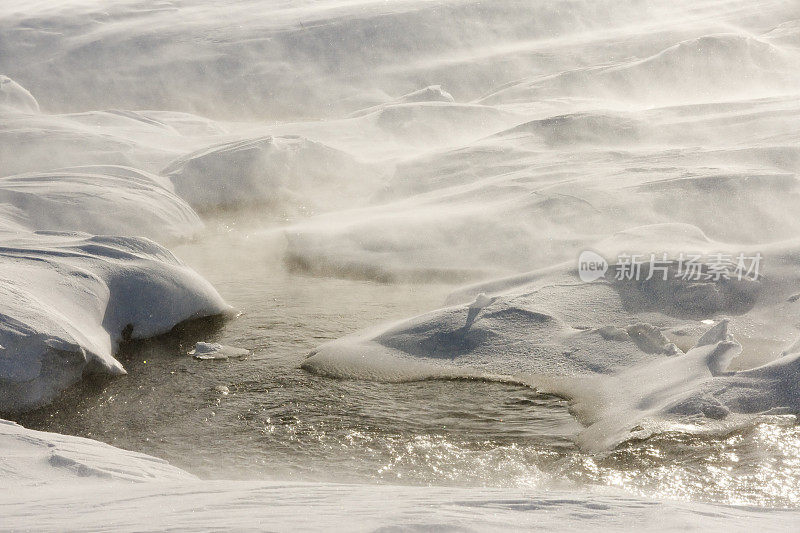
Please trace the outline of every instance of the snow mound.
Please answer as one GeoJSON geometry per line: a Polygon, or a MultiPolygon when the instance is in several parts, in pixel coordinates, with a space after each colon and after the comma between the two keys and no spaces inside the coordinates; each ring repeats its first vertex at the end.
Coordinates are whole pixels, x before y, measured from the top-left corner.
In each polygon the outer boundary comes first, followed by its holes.
{"type": "Polygon", "coordinates": [[[391,485],[258,481],[201,480],[161,460],[88,439],[26,429],[12,422],[0,420],[0,447],[6,452],[0,460],[4,528],[29,529],[34,515],[37,531],[63,531],[65,522],[75,529],[98,531],[150,531],[156,521],[160,529],[179,530],[218,529],[250,530],[257,524],[270,524],[274,529],[331,530],[353,530],[354,520],[360,530],[506,530],[510,527],[553,530],[593,528],[604,531],[628,531],[632,523],[652,522],[674,530],[782,531],[798,520],[798,512],[772,509],[769,513],[760,509],[646,499],[611,490],[557,488],[429,487],[391,485]],[[309,502],[313,502],[314,513],[308,513],[309,502]],[[142,502],[147,502],[147,512],[142,512],[142,502]]]}
{"type": "Polygon", "coordinates": [[[5,452],[0,458],[0,469],[4,473],[0,482],[6,491],[24,486],[34,487],[46,484],[86,484],[91,481],[121,481],[125,482],[170,481],[196,481],[194,476],[170,465],[165,461],[139,453],[124,450],[89,439],[27,429],[12,422],[0,419],[0,446],[5,452]]]}
{"type": "Polygon", "coordinates": [[[191,237],[203,226],[195,212],[182,200],[173,194],[168,180],[145,172],[126,167],[112,166],[86,166],[47,172],[22,174],[0,178],[0,202],[20,211],[18,223],[32,230],[46,230],[81,231],[94,234],[143,236],[159,240],[172,240],[191,237]]]}
{"type": "Polygon", "coordinates": [[[441,144],[449,137],[463,137],[467,132],[496,131],[513,122],[514,115],[490,106],[444,102],[414,102],[389,105],[367,116],[382,130],[398,139],[413,145],[441,144]]]}
{"type": "Polygon", "coordinates": [[[189,154],[170,163],[161,173],[170,178],[178,195],[195,207],[203,210],[256,204],[291,207],[303,211],[312,211],[336,206],[346,198],[351,201],[364,185],[363,177],[375,172],[370,167],[357,161],[346,153],[299,136],[265,136],[218,144],[189,154]]]}
{"type": "Polygon", "coordinates": [[[0,246],[0,295],[6,303],[0,317],[0,404],[4,412],[22,411],[48,402],[61,390],[78,381],[85,372],[124,374],[123,366],[113,357],[119,341],[131,338],[146,338],[167,332],[181,322],[195,318],[226,313],[231,311],[212,286],[161,246],[144,238],[91,236],[78,233],[40,233],[10,235],[0,246]]]}
{"type": "MultiPolygon", "coordinates": [[[[388,182],[373,195],[370,207],[314,217],[298,223],[288,231],[287,259],[302,270],[323,275],[389,280],[430,278],[456,280],[496,277],[541,268],[572,259],[599,240],[620,231],[660,223],[692,224],[714,240],[747,244],[792,239],[800,230],[796,207],[800,199],[799,162],[795,139],[800,116],[796,97],[752,101],[685,105],[638,112],[599,111],[551,115],[549,111],[541,118],[514,122],[511,128],[495,122],[496,130],[477,137],[463,145],[445,146],[430,144],[427,151],[399,159],[388,182]]],[[[418,118],[422,127],[427,106],[422,104],[418,118]]],[[[411,122],[401,127],[413,130],[411,122]]]]}
{"type": "Polygon", "coordinates": [[[798,81],[795,52],[784,50],[775,45],[747,35],[731,34],[712,34],[683,41],[647,58],[620,63],[614,66],[579,68],[511,85],[481,100],[483,104],[521,102],[543,98],[586,97],[641,101],[646,103],[710,101],[748,97],[758,94],[772,95],[794,90],[798,81]]]}
{"type": "Polygon", "coordinates": [[[193,125],[191,116],[174,117],[167,114],[153,113],[164,120],[150,119],[149,115],[139,112],[107,111],[93,111],[68,115],[28,114],[12,114],[0,115],[0,157],[4,163],[0,176],[86,165],[123,165],[151,172],[157,171],[180,154],[206,143],[204,130],[211,126],[199,120],[193,125]]]}
{"type": "Polygon", "coordinates": [[[39,108],[38,103],[31,93],[9,77],[0,74],[0,112],[6,112],[13,111],[27,113],[39,113],[39,108]]]}
{"type": "Polygon", "coordinates": [[[441,85],[432,85],[404,95],[397,99],[397,103],[424,102],[433,102],[437,101],[442,102],[448,102],[452,103],[455,101],[452,95],[443,89],[441,85]]]}
{"type": "Polygon", "coordinates": [[[579,113],[550,117],[525,123],[497,134],[497,137],[517,136],[521,134],[529,133],[540,137],[547,147],[567,147],[584,144],[599,146],[629,144],[636,143],[648,135],[649,129],[644,121],[618,114],[600,113],[579,113]]]}
{"type": "Polygon", "coordinates": [[[631,280],[616,277],[620,267],[611,259],[622,254],[645,254],[654,241],[673,259],[683,250],[692,250],[706,258],[718,253],[734,257],[737,247],[712,240],[691,225],[663,224],[627,230],[597,244],[594,249],[611,264],[604,278],[589,284],[578,279],[576,261],[493,282],[481,283],[453,295],[450,306],[405,321],[376,328],[319,346],[302,365],[305,369],[327,375],[387,381],[400,381],[446,377],[479,377],[523,383],[572,399],[580,420],[588,426],[579,443],[588,448],[603,449],[617,445],[641,420],[671,419],[692,415],[716,420],[732,413],[739,415],[773,412],[800,413],[800,396],[796,394],[797,349],[783,354],[782,339],[795,338],[800,299],[794,297],[798,283],[797,259],[800,246],[796,240],[744,251],[749,255],[762,254],[760,278],[683,279],[676,274],[677,260],[672,259],[666,280],[656,277],[631,280]],[[708,321],[718,322],[708,333],[708,321]]]}

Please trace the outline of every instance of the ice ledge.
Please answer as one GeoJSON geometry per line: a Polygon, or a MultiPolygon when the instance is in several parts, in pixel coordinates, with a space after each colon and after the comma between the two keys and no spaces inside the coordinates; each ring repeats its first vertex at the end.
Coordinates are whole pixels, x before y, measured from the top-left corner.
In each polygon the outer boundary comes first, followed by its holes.
{"type": "Polygon", "coordinates": [[[124,374],[124,368],[114,357],[119,341],[125,338],[146,338],[167,332],[179,323],[191,319],[228,313],[232,311],[210,284],[164,248],[146,238],[130,237],[91,236],[84,233],[22,232],[0,240],[0,301],[5,302],[0,314],[0,412],[26,411],[48,402],[60,391],[78,381],[87,372],[124,374]]]}

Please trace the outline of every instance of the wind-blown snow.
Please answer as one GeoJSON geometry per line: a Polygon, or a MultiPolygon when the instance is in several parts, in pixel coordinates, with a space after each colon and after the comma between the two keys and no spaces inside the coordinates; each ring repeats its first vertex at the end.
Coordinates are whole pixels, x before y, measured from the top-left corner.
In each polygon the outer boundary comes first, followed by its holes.
{"type": "Polygon", "coordinates": [[[267,136],[223,143],[183,156],[170,164],[160,172],[172,181],[177,193],[196,208],[205,209],[270,204],[312,212],[317,208],[330,208],[354,203],[368,194],[362,177],[369,173],[376,174],[377,170],[360,163],[348,154],[298,136],[271,137],[267,136]]]}
{"type": "Polygon", "coordinates": [[[6,112],[39,113],[39,108],[38,103],[30,93],[16,82],[8,77],[0,75],[0,109],[6,112]]]}
{"type": "Polygon", "coordinates": [[[32,230],[46,230],[57,228],[66,231],[81,231],[94,234],[146,236],[158,240],[177,240],[191,237],[202,228],[202,223],[195,212],[181,199],[174,194],[170,182],[158,176],[126,167],[102,166],[89,166],[37,173],[0,177],[0,202],[19,212],[17,223],[32,230]]]}
{"type": "MultiPolygon", "coordinates": [[[[628,438],[680,424],[724,428],[756,416],[799,413],[797,328],[800,302],[800,187],[800,3],[786,0],[580,0],[519,2],[515,0],[210,1],[35,2],[8,0],[0,8],[0,343],[0,411],[23,410],[43,403],[88,372],[123,373],[114,351],[123,337],[142,338],[165,332],[181,321],[229,310],[212,287],[160,245],[198,235],[203,215],[244,208],[265,227],[246,236],[253,246],[273,246],[278,224],[285,264],[296,272],[344,278],[469,281],[438,310],[323,344],[302,364],[307,370],[337,377],[398,381],[436,377],[510,380],[568,397],[585,430],[577,439],[586,450],[606,450],[628,438]],[[620,254],[763,254],[763,275],[757,280],[626,282],[607,276],[587,284],[576,273],[577,254],[590,248],[612,262],[620,254]]],[[[156,496],[165,521],[197,509],[195,526],[214,526],[212,499],[247,508],[250,516],[270,516],[257,498],[290,498],[282,508],[296,517],[299,494],[308,490],[329,504],[330,520],[348,520],[330,509],[344,501],[326,486],[263,486],[229,491],[213,484],[156,496]],[[198,489],[205,507],[192,501],[198,489]]],[[[473,516],[478,528],[520,523],[520,508],[552,508],[549,497],[522,501],[503,492],[504,503],[489,496],[473,516]],[[503,516],[488,522],[486,507],[503,516]]],[[[350,489],[360,507],[399,501],[396,517],[409,512],[412,525],[437,526],[417,520],[420,506],[408,489],[350,489]]],[[[133,529],[141,525],[128,502],[90,488],[75,495],[104,502],[133,529]]],[[[586,521],[586,497],[564,500],[550,527],[586,521]]],[[[626,516],[649,517],[636,501],[608,503],[608,525],[622,527],[626,516]]],[[[664,506],[655,513],[705,513],[713,525],[751,515],[664,506]]],[[[37,512],[53,528],[69,496],[44,500],[37,512]]],[[[26,488],[6,516],[23,528],[34,489],[26,488]]],[[[75,517],[83,527],[106,527],[108,515],[75,517]]],[[[463,504],[443,524],[463,526],[463,504]]],[[[367,511],[365,524],[388,525],[367,511]]],[[[449,492],[429,493],[450,503],[449,492]]]]}

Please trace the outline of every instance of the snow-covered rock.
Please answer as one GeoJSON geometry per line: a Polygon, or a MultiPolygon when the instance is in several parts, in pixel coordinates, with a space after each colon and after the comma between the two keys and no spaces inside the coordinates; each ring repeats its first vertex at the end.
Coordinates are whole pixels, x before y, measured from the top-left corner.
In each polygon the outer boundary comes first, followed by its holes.
{"type": "Polygon", "coordinates": [[[85,372],[124,374],[123,366],[113,357],[118,343],[125,338],[145,338],[167,332],[180,322],[195,318],[225,313],[231,310],[210,284],[159,245],[145,238],[92,236],[79,233],[39,233],[18,234],[4,238],[0,250],[0,298],[4,303],[0,316],[0,405],[4,412],[22,411],[45,403],[61,390],[78,381],[85,372]]]}
{"type": "Polygon", "coordinates": [[[339,205],[344,201],[356,201],[359,196],[365,196],[368,191],[362,190],[365,178],[375,171],[346,153],[298,136],[265,136],[217,144],[189,154],[170,163],[161,173],[170,178],[178,195],[195,207],[202,210],[242,206],[264,205],[303,212],[310,212],[339,205]]]}
{"type": "Polygon", "coordinates": [[[574,411],[587,428],[578,441],[587,449],[606,449],[631,436],[629,432],[643,421],[679,421],[688,416],[714,421],[729,415],[750,415],[775,412],[799,414],[797,347],[786,349],[787,339],[795,340],[800,301],[796,294],[800,279],[797,267],[800,245],[796,240],[758,248],[742,248],[742,253],[752,257],[761,254],[759,278],[730,276],[698,280],[678,277],[676,259],[682,250],[694,250],[709,258],[718,253],[736,257],[736,246],[711,240],[693,226],[666,224],[634,229],[599,243],[595,247],[606,259],[644,253],[651,242],[659,242],[671,259],[667,279],[646,275],[632,279],[619,276],[619,264],[612,260],[605,276],[591,283],[579,280],[576,261],[471,287],[454,293],[447,307],[405,321],[377,327],[319,346],[304,363],[303,368],[326,375],[387,381],[402,381],[442,377],[474,377],[518,382],[572,399],[574,411]]]}
{"type": "Polygon", "coordinates": [[[172,185],[164,178],[128,167],[110,166],[88,166],[10,176],[0,178],[0,202],[17,211],[16,223],[33,230],[81,231],[93,234],[143,236],[162,241],[174,240],[193,236],[203,225],[195,212],[171,191],[172,185]]]}

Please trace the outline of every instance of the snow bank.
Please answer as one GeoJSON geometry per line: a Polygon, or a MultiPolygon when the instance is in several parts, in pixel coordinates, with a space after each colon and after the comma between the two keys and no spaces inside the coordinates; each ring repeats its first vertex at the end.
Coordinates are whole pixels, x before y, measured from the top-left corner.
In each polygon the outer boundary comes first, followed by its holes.
{"type": "MultiPolygon", "coordinates": [[[[590,283],[579,280],[574,262],[492,282],[482,283],[454,294],[451,306],[411,319],[326,343],[311,353],[302,367],[326,375],[390,381],[402,381],[441,377],[485,378],[523,383],[570,398],[578,418],[588,426],[579,443],[590,449],[606,449],[625,439],[642,420],[673,420],[692,415],[715,421],[731,413],[746,414],[782,412],[800,414],[796,385],[797,377],[796,349],[774,362],[799,335],[794,329],[800,309],[796,292],[800,279],[797,268],[798,242],[790,241],[758,249],[763,255],[760,279],[684,280],[670,276],[668,280],[630,281],[616,280],[613,265],[600,280],[590,283]],[[715,320],[719,325],[703,334],[715,320]]],[[[593,247],[603,257],[614,258],[623,253],[644,254],[653,241],[674,259],[685,249],[710,256],[716,253],[735,255],[735,246],[712,240],[692,226],[666,224],[627,230],[593,247]]],[[[742,253],[757,254],[753,248],[742,253]]]]}
{"type": "Polygon", "coordinates": [[[194,476],[170,465],[165,461],[139,453],[124,450],[93,440],[47,432],[30,430],[10,421],[0,420],[0,446],[5,452],[0,458],[0,468],[3,472],[0,484],[6,494],[24,487],[61,486],[90,485],[94,482],[138,482],[155,481],[159,483],[197,480],[194,476]]]}
{"type": "Polygon", "coordinates": [[[35,98],[24,88],[15,81],[4,75],[0,75],[0,112],[8,112],[39,113],[39,106],[35,98]]]}
{"type": "Polygon", "coordinates": [[[0,203],[18,210],[17,223],[32,230],[81,231],[94,234],[143,236],[162,241],[176,240],[193,236],[203,225],[195,212],[182,200],[173,194],[168,180],[145,172],[126,167],[108,166],[88,166],[45,172],[24,174],[0,178],[0,203]]]}
{"type": "Polygon", "coordinates": [[[216,208],[269,204],[311,212],[317,209],[327,209],[348,202],[357,202],[359,196],[365,196],[366,181],[374,181],[375,170],[343,152],[298,136],[266,136],[218,144],[181,157],[169,164],[161,173],[169,177],[174,185],[177,193],[195,207],[204,210],[216,208]]]}
{"type": "Polygon", "coordinates": [[[202,481],[158,459],[86,439],[24,429],[16,424],[0,420],[0,447],[7,452],[0,460],[3,515],[3,527],[26,530],[34,520],[38,531],[63,531],[65,523],[75,529],[101,531],[125,531],[221,529],[247,530],[276,529],[375,531],[380,529],[451,530],[506,530],[514,528],[558,530],[594,528],[606,531],[627,531],[635,524],[650,523],[662,530],[694,530],[723,529],[733,531],[783,531],[800,520],[796,511],[772,510],[768,512],[750,508],[648,500],[611,491],[592,491],[529,489],[426,487],[268,481],[202,481]]]}
{"type": "Polygon", "coordinates": [[[544,98],[585,97],[639,101],[647,104],[685,102],[703,102],[750,97],[757,94],[780,95],[793,90],[799,80],[794,66],[797,60],[796,51],[783,49],[776,45],[747,35],[731,34],[713,34],[687,40],[674,45],[648,58],[619,63],[613,66],[581,68],[522,82],[503,89],[480,101],[487,104],[526,102],[544,98]]]}
{"type": "Polygon", "coordinates": [[[0,295],[5,303],[0,320],[0,404],[3,412],[22,411],[48,402],[61,390],[78,381],[85,372],[124,374],[123,366],[113,357],[118,343],[125,338],[146,338],[166,332],[182,321],[226,312],[230,310],[211,285],[160,246],[144,238],[92,236],[78,233],[23,233],[4,238],[0,251],[1,278],[0,295]]]}

